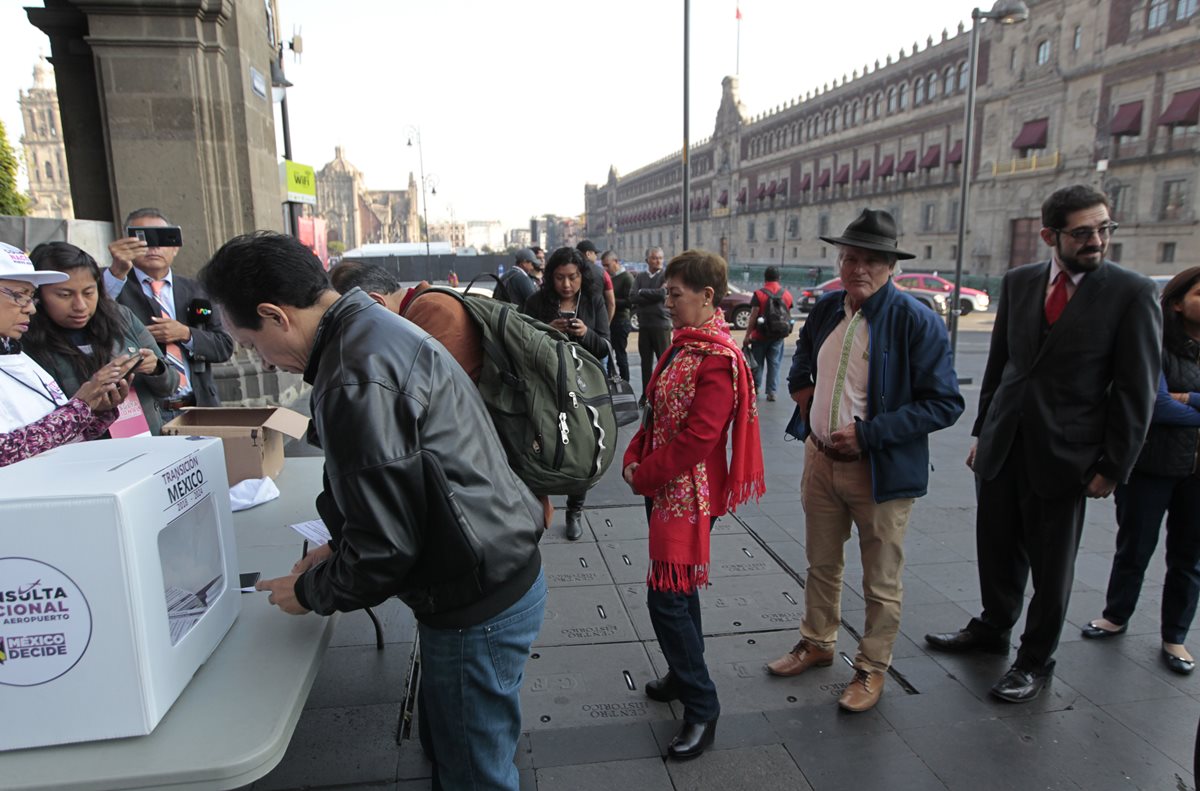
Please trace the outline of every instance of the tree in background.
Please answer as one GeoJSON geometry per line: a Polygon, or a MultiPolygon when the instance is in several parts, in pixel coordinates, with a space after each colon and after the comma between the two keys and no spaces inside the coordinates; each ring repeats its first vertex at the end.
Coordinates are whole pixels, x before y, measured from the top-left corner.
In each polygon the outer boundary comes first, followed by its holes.
{"type": "Polygon", "coordinates": [[[7,216],[25,216],[27,209],[27,197],[17,190],[18,160],[8,140],[4,124],[0,120],[0,215],[7,216]]]}

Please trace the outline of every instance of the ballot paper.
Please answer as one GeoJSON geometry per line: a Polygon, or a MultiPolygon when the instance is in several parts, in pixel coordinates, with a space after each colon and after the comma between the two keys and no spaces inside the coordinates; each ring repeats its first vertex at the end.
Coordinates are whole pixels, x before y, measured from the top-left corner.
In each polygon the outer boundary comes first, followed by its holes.
{"type": "Polygon", "coordinates": [[[198,591],[194,592],[171,586],[165,588],[165,593],[172,645],[176,645],[199,621],[208,610],[208,597],[211,592],[220,593],[223,576],[219,575],[210,581],[198,591]]]}
{"type": "Polygon", "coordinates": [[[328,529],[324,524],[322,520],[318,519],[295,524],[289,526],[306,539],[314,547],[321,546],[330,542],[331,535],[328,529]]]}

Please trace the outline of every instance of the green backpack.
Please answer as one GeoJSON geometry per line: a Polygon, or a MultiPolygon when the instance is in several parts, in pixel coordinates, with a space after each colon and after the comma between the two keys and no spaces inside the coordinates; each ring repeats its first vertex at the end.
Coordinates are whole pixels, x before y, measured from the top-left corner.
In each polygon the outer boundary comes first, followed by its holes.
{"type": "Polygon", "coordinates": [[[614,459],[617,428],[605,370],[593,355],[555,329],[520,312],[514,305],[485,297],[462,294],[450,288],[432,287],[420,293],[444,293],[458,298],[481,331],[484,355],[478,388],[505,449],[510,466],[536,495],[580,495],[597,483],[614,459]]]}

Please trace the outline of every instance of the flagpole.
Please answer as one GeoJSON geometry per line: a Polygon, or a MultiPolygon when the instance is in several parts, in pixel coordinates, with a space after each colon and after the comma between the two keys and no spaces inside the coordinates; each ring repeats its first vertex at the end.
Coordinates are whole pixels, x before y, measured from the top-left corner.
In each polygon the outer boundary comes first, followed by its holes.
{"type": "Polygon", "coordinates": [[[735,75],[740,75],[740,27],[742,16],[740,10],[740,3],[736,8],[737,33],[736,40],[737,38],[735,69],[735,75]]]}

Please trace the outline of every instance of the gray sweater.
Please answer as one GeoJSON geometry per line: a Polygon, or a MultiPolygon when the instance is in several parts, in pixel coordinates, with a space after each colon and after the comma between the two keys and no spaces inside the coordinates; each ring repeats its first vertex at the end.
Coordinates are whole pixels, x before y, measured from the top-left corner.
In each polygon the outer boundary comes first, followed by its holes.
{"type": "Polygon", "coordinates": [[[666,268],[662,268],[657,273],[639,272],[635,277],[630,299],[637,314],[639,329],[670,329],[671,325],[669,314],[665,306],[666,291],[663,282],[666,268]]]}

